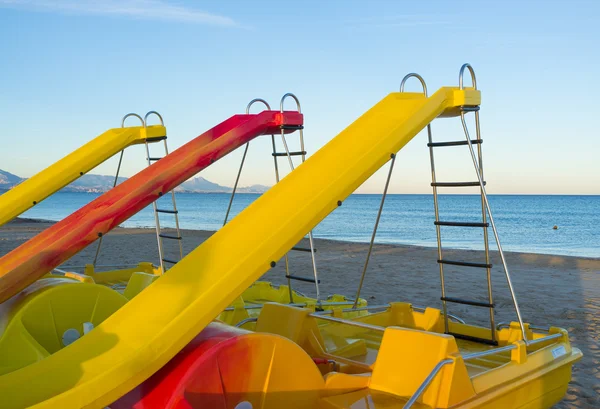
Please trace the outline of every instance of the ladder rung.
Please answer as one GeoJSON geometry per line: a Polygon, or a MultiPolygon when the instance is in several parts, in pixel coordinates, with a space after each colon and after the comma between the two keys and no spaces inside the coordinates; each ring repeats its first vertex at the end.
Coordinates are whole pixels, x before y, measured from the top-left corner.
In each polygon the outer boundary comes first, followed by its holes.
{"type": "Polygon", "coordinates": [[[163,257],[162,261],[168,263],[172,264],[176,264],[179,262],[177,261],[172,260],[164,258],[163,257]]]}
{"type": "Polygon", "coordinates": [[[178,214],[178,211],[176,210],[158,209],[156,209],[156,212],[159,213],[174,214],[178,214]]]}
{"type": "Polygon", "coordinates": [[[300,130],[304,129],[303,125],[285,125],[285,124],[280,126],[280,129],[285,130],[300,130]]]}
{"type": "MultiPolygon", "coordinates": [[[[315,283],[315,279],[313,278],[308,278],[296,276],[288,275],[286,275],[286,278],[301,281],[306,282],[315,283]]],[[[317,283],[320,283],[321,281],[322,280],[317,280],[317,283]]]]}
{"type": "Polygon", "coordinates": [[[165,136],[152,137],[146,138],[146,140],[145,141],[149,143],[160,142],[158,141],[166,140],[167,138],[166,134],[165,136]]]}
{"type": "MultiPolygon", "coordinates": [[[[476,186],[480,186],[480,182],[436,182],[431,184],[432,187],[461,187],[476,186]]],[[[486,185],[486,182],[483,182],[484,186],[486,185]]]]}
{"type": "MultiPolygon", "coordinates": [[[[296,152],[289,152],[289,156],[296,156],[305,155],[308,153],[305,151],[298,151],[296,152]]],[[[279,157],[283,157],[288,156],[288,153],[286,152],[281,152],[279,153],[275,152],[277,153],[272,153],[272,156],[279,157]]]]}
{"type": "Polygon", "coordinates": [[[434,221],[434,225],[443,226],[465,227],[489,227],[489,223],[467,222],[460,222],[440,221],[434,221]]]}
{"type": "MultiPolygon", "coordinates": [[[[305,252],[311,252],[311,249],[310,248],[296,247],[292,247],[292,249],[290,250],[305,252]]],[[[316,253],[317,251],[317,249],[315,247],[312,251],[316,253]]]]}
{"type": "Polygon", "coordinates": [[[477,337],[461,334],[451,332],[447,332],[448,335],[452,335],[456,338],[469,341],[477,342],[495,346],[497,346],[499,342],[484,338],[477,337]]]}
{"type": "Polygon", "coordinates": [[[166,239],[178,240],[182,240],[182,237],[180,236],[175,236],[164,234],[159,234],[159,237],[166,239]]]}
{"type": "Polygon", "coordinates": [[[460,109],[465,112],[475,112],[480,110],[480,106],[461,106],[460,109]]]}
{"type": "Polygon", "coordinates": [[[151,157],[147,158],[147,160],[152,161],[157,161],[163,158],[161,157],[151,157]]]}
{"type": "Polygon", "coordinates": [[[437,260],[438,263],[443,264],[462,266],[480,268],[492,268],[493,264],[479,263],[467,262],[459,261],[445,260],[441,259],[443,260],[437,260]]]}
{"type": "MultiPolygon", "coordinates": [[[[464,141],[459,141],[437,142],[432,142],[427,144],[428,147],[440,147],[457,146],[461,146],[468,145],[468,143],[465,139],[464,141]]],[[[476,140],[471,140],[471,144],[480,144],[484,141],[481,139],[474,139],[476,140]]]]}
{"type": "Polygon", "coordinates": [[[440,299],[443,301],[455,303],[460,304],[490,308],[494,308],[494,304],[487,303],[483,302],[467,300],[458,298],[448,297],[441,297],[440,299]]]}

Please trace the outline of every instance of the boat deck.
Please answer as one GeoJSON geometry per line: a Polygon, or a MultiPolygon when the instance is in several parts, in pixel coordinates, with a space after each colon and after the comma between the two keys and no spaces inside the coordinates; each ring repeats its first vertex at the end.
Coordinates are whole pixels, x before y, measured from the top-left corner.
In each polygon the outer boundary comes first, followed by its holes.
{"type": "MultiPolygon", "coordinates": [[[[325,337],[328,352],[334,355],[339,355],[356,363],[363,366],[372,366],[376,360],[381,340],[381,335],[374,333],[366,333],[359,337],[351,339],[346,339],[346,345],[340,346],[339,341],[325,337]],[[361,352],[354,354],[353,351],[361,352]]],[[[467,369],[470,376],[474,376],[510,362],[510,352],[504,352],[491,355],[485,357],[472,359],[466,362],[467,369]]],[[[497,347],[468,340],[456,339],[459,349],[463,355],[486,351],[497,347]]]]}

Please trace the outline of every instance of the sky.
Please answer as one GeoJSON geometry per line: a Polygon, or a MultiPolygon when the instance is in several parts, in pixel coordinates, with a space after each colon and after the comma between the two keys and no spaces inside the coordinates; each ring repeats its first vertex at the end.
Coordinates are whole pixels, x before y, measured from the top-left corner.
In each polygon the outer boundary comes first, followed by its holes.
{"type": "MultiPolygon", "coordinates": [[[[409,71],[423,75],[431,93],[441,86],[457,86],[459,67],[467,61],[474,67],[482,94],[481,117],[485,175],[489,194],[600,194],[600,133],[596,125],[599,86],[600,1],[506,1],[498,2],[424,1],[231,1],[227,2],[147,0],[0,0],[0,142],[0,168],[24,177],[31,176],[108,129],[118,127],[125,113],[158,110],[165,118],[171,151],[235,113],[244,113],[247,102],[260,96],[276,108],[283,93],[292,92],[299,97],[305,117],[305,142],[310,156],[387,94],[398,91],[400,81],[409,71]]],[[[422,131],[398,156],[390,187],[390,193],[431,193],[427,135],[422,131]]],[[[252,141],[240,185],[275,183],[269,136],[252,141]]],[[[470,156],[465,149],[448,149],[436,157],[439,181],[475,180],[470,156]]],[[[212,182],[232,186],[242,153],[239,149],[200,174],[212,182]]],[[[433,124],[434,140],[464,139],[459,119],[437,119],[433,124]]],[[[143,168],[145,155],[140,146],[127,150],[122,175],[130,176],[143,168]]],[[[359,188],[360,193],[381,193],[388,172],[385,167],[359,188]]],[[[113,175],[117,160],[111,159],[92,172],[113,175]]],[[[298,140],[290,135],[289,144],[297,147],[298,140]]],[[[417,91],[416,82],[407,87],[417,91]]]]}

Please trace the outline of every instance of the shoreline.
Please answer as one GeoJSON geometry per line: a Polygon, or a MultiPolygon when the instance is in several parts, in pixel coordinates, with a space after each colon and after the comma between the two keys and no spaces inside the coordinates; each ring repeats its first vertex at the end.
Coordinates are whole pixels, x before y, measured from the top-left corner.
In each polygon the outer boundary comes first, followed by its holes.
{"type": "MultiPolygon", "coordinates": [[[[572,379],[566,398],[554,408],[600,407],[600,259],[572,256],[550,255],[520,252],[505,252],[511,277],[524,321],[536,325],[561,327],[569,331],[571,343],[583,351],[584,358],[574,366],[572,379]]],[[[395,301],[409,302],[415,305],[441,308],[439,267],[437,263],[437,248],[409,245],[383,244],[375,243],[361,294],[372,306],[395,301]]],[[[336,293],[355,297],[369,244],[315,238],[316,261],[319,274],[321,299],[336,293]]],[[[156,237],[154,228],[116,228],[104,238],[98,265],[112,265],[135,264],[144,260],[158,264],[156,237]]],[[[445,283],[448,296],[485,301],[487,297],[487,283],[485,270],[451,266],[445,266],[445,283]]],[[[36,219],[18,219],[0,227],[0,257],[37,234],[55,222],[36,219]]],[[[491,257],[496,323],[516,320],[514,307],[497,252],[491,251],[491,257]]],[[[448,311],[470,323],[489,326],[488,310],[451,304],[448,311]]],[[[290,252],[290,273],[301,276],[312,276],[312,266],[309,253],[290,252]]],[[[200,230],[182,230],[184,253],[190,252],[215,232],[200,230]]],[[[276,266],[265,273],[260,279],[278,285],[287,284],[284,260],[277,260],[276,266]]],[[[449,259],[476,262],[482,260],[483,251],[445,249],[445,254],[449,259]]],[[[64,266],[81,266],[93,261],[97,246],[92,244],[66,262],[64,266]]],[[[314,283],[293,282],[293,288],[311,297],[315,296],[314,283]]],[[[166,248],[167,254],[178,254],[178,248],[166,248]]],[[[301,244],[305,248],[308,244],[305,238],[301,244]]]]}
{"type": "MultiPolygon", "coordinates": [[[[550,253],[541,253],[533,251],[515,251],[502,249],[504,254],[519,255],[535,255],[553,257],[560,257],[577,259],[581,259],[600,262],[600,256],[596,257],[550,253]]],[[[413,248],[425,250],[437,249],[437,246],[426,246],[415,244],[410,244],[383,242],[376,239],[374,245],[378,245],[400,247],[413,248]]],[[[47,219],[29,218],[24,218],[18,217],[9,223],[22,224],[22,223],[43,224],[55,224],[57,221],[47,219]]],[[[370,244],[368,241],[356,241],[337,239],[314,237],[320,241],[336,243],[370,244]]],[[[155,230],[154,226],[141,226],[129,227],[117,226],[116,229],[128,229],[155,230]]],[[[216,232],[216,230],[192,229],[188,229],[182,228],[181,231],[196,232],[207,234],[211,234],[216,232]]],[[[444,251],[483,251],[483,250],[464,248],[444,247],[444,251]]],[[[499,253],[494,245],[490,245],[490,253],[499,253]]],[[[600,264],[599,271],[600,273],[600,264]]]]}

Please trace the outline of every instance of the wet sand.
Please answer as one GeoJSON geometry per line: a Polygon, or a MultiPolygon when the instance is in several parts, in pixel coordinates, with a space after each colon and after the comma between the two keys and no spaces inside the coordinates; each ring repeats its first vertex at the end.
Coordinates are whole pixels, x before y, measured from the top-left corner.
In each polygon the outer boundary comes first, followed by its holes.
{"type": "MultiPolygon", "coordinates": [[[[600,408],[600,259],[508,252],[506,256],[524,320],[540,326],[558,326],[569,330],[572,344],[582,350],[584,357],[574,368],[572,381],[567,396],[555,408],[600,408]]],[[[361,296],[372,305],[401,300],[417,305],[440,307],[440,288],[436,249],[421,247],[377,244],[374,248],[361,296]]],[[[320,240],[316,241],[318,271],[322,282],[320,287],[322,296],[338,293],[354,297],[369,244],[320,240]]],[[[158,262],[155,231],[150,229],[118,228],[105,237],[99,261],[99,265],[134,264],[140,261],[158,262]]],[[[484,270],[447,266],[446,271],[446,295],[486,301],[487,288],[484,270]]],[[[5,254],[50,225],[50,221],[16,220],[0,228],[0,256],[5,254]]],[[[497,254],[492,253],[494,291],[496,307],[496,322],[516,320],[510,295],[497,254]]],[[[487,309],[452,304],[450,312],[472,323],[490,324],[487,309]]],[[[313,275],[309,253],[294,252],[289,255],[292,274],[306,276],[313,275]]],[[[212,234],[211,232],[183,230],[185,253],[190,251],[212,234]]],[[[465,250],[449,250],[444,254],[448,259],[480,262],[484,261],[482,252],[465,250]]],[[[261,278],[277,284],[286,284],[284,264],[283,260],[261,278]]],[[[92,262],[96,249],[94,244],[67,262],[65,266],[75,266],[92,262]]],[[[294,282],[294,288],[310,296],[315,296],[314,284],[294,282]]],[[[176,257],[176,248],[166,249],[166,256],[176,257]]]]}

